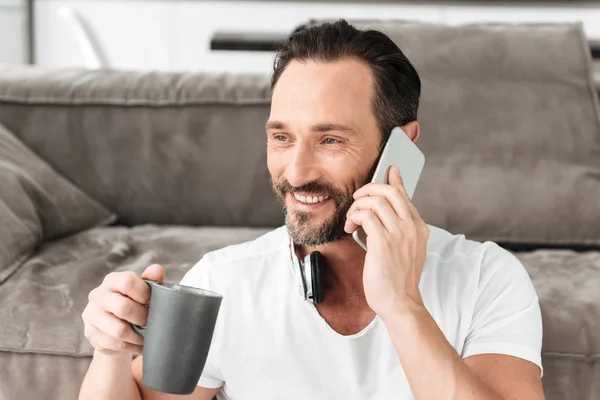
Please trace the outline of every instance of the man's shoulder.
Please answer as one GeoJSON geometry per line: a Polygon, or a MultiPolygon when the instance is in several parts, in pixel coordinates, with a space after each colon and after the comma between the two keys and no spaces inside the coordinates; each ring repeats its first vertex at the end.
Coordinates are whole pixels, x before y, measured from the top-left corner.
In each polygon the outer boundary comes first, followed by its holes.
{"type": "Polygon", "coordinates": [[[486,281],[490,279],[501,271],[505,279],[522,278],[527,274],[521,262],[510,252],[493,241],[479,241],[468,239],[462,234],[454,234],[441,228],[429,225],[430,233],[430,238],[427,249],[428,265],[448,272],[447,277],[451,278],[466,279],[465,273],[471,276],[475,275],[479,281],[486,281]]]}
{"type": "Polygon", "coordinates": [[[287,245],[288,239],[287,230],[283,227],[267,232],[252,240],[227,246],[207,253],[187,272],[181,282],[182,284],[217,291],[223,290],[233,282],[243,281],[247,282],[261,276],[260,270],[266,267],[277,265],[274,259],[281,256],[287,245]]]}
{"type": "Polygon", "coordinates": [[[431,225],[428,225],[430,234],[429,241],[427,247],[427,255],[442,261],[453,259],[463,259],[463,260],[477,263],[477,260],[482,258],[486,248],[490,246],[492,242],[479,242],[466,238],[464,234],[454,234],[442,228],[431,225]]]}
{"type": "Polygon", "coordinates": [[[249,261],[254,261],[258,258],[269,257],[278,252],[289,247],[287,229],[283,226],[267,232],[252,240],[227,246],[217,250],[214,250],[205,254],[202,259],[203,263],[209,265],[239,265],[244,264],[249,261]]]}

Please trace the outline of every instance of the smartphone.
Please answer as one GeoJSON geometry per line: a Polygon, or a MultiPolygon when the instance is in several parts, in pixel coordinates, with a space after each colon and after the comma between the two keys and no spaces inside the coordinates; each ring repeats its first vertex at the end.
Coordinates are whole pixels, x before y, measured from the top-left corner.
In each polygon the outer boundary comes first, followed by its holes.
{"type": "MultiPolygon", "coordinates": [[[[400,127],[394,127],[380,157],[371,182],[374,183],[389,183],[387,178],[389,168],[394,165],[398,166],[407,194],[411,200],[416,187],[421,173],[425,163],[425,156],[400,127]]],[[[367,252],[366,239],[366,234],[362,227],[358,227],[352,234],[354,240],[367,252]]]]}

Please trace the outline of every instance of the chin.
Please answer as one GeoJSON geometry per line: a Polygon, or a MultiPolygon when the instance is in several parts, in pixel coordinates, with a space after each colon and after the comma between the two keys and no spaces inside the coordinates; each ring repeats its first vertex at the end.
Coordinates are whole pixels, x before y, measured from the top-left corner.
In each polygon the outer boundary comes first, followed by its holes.
{"type": "Polygon", "coordinates": [[[286,225],[294,243],[298,245],[307,246],[317,246],[342,240],[351,236],[343,230],[345,221],[341,220],[334,214],[327,217],[319,218],[310,213],[296,212],[295,211],[289,212],[286,209],[286,225]]]}

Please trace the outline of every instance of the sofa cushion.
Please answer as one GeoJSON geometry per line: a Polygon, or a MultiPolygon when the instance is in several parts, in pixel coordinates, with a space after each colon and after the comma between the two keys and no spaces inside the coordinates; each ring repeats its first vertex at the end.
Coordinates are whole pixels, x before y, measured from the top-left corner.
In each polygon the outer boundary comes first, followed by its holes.
{"type": "Polygon", "coordinates": [[[418,119],[421,125],[421,135],[417,143],[426,156],[426,164],[413,198],[414,204],[427,222],[477,240],[492,240],[506,245],[519,244],[568,247],[574,245],[600,246],[600,223],[589,223],[600,219],[600,121],[589,49],[580,24],[534,24],[512,25],[496,24],[449,26],[403,21],[354,21],[358,27],[382,30],[395,41],[415,66],[422,80],[422,96],[418,119]]]}
{"type": "Polygon", "coordinates": [[[597,287],[600,274],[600,251],[579,252],[568,250],[535,250],[537,251],[515,253],[530,275],[539,298],[542,315],[543,329],[542,362],[544,369],[543,382],[547,400],[578,399],[592,400],[600,398],[600,386],[597,378],[600,371],[600,292],[597,287]]]}
{"type": "Polygon", "coordinates": [[[145,225],[133,228],[121,227],[100,227],[45,244],[11,277],[10,284],[0,285],[0,351],[71,355],[75,356],[92,355],[93,349],[84,336],[81,314],[87,304],[89,291],[100,285],[109,272],[132,270],[140,274],[149,265],[159,263],[165,268],[167,281],[179,282],[183,276],[206,252],[256,238],[268,230],[256,228],[201,228],[145,225]]]}
{"type": "Polygon", "coordinates": [[[98,203],[58,174],[4,127],[0,126],[0,284],[17,269],[41,241],[55,239],[87,229],[91,227],[111,223],[115,217],[98,203]]]}
{"type": "Polygon", "coordinates": [[[266,162],[266,136],[264,127],[268,117],[270,97],[268,76],[221,75],[186,73],[146,73],[119,71],[53,70],[8,67],[0,73],[0,119],[22,140],[62,174],[99,200],[118,215],[119,223],[131,226],[146,223],[205,226],[280,226],[283,222],[282,209],[272,192],[266,162]]]}
{"type": "Polygon", "coordinates": [[[598,288],[600,273],[600,251],[579,252],[568,250],[535,250],[537,251],[515,253],[530,275],[539,298],[543,319],[543,350],[545,354],[562,355],[571,355],[590,361],[600,361],[600,292],[598,288]]]}
{"type": "Polygon", "coordinates": [[[74,400],[79,398],[79,392],[82,383],[91,361],[92,357],[76,357],[60,355],[32,354],[24,354],[0,351],[0,399],[6,400],[17,399],[56,400],[74,400]]]}

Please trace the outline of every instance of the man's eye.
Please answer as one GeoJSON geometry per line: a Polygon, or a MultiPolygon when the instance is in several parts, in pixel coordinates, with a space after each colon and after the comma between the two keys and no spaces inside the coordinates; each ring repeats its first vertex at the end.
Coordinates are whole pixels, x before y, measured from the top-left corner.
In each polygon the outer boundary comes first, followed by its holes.
{"type": "Polygon", "coordinates": [[[288,138],[284,135],[275,135],[274,138],[276,141],[281,142],[285,142],[287,139],[288,138]]]}
{"type": "Polygon", "coordinates": [[[341,141],[337,139],[333,138],[326,138],[324,141],[325,144],[329,144],[331,145],[341,143],[341,141]]]}

